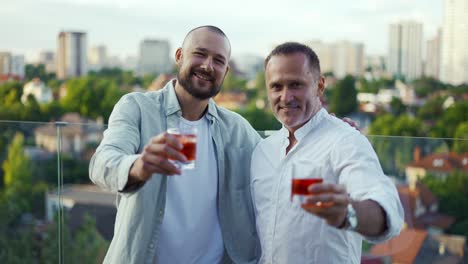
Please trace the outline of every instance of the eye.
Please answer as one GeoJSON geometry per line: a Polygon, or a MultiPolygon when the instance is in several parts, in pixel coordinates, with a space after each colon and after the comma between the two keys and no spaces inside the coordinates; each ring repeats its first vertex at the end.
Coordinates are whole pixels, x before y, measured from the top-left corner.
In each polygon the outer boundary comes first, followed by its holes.
{"type": "Polygon", "coordinates": [[[214,61],[218,64],[220,65],[224,65],[224,60],[218,58],[217,57],[214,61]]]}
{"type": "Polygon", "coordinates": [[[203,53],[199,51],[197,51],[193,52],[194,55],[198,57],[204,57],[204,54],[203,53]]]}
{"type": "Polygon", "coordinates": [[[300,88],[301,86],[302,85],[298,82],[294,82],[290,84],[290,87],[293,88],[300,88]]]}
{"type": "Polygon", "coordinates": [[[270,89],[276,91],[280,90],[281,89],[281,85],[276,83],[274,83],[270,85],[270,89]]]}

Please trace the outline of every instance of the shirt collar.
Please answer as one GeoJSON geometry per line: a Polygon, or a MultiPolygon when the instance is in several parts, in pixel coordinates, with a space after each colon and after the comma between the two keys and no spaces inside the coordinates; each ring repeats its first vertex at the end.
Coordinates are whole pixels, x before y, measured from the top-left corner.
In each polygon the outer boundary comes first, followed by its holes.
{"type": "MultiPolygon", "coordinates": [[[[299,142],[311,131],[318,126],[320,122],[328,113],[324,108],[321,108],[314,116],[301,127],[294,132],[294,135],[297,141],[299,142]]],[[[283,126],[280,132],[282,136],[282,137],[286,139],[289,138],[289,132],[287,128],[283,126]]]]}
{"type": "MultiPolygon", "coordinates": [[[[176,79],[172,79],[167,83],[163,89],[164,89],[167,95],[166,110],[165,112],[167,117],[168,116],[178,112],[180,113],[181,112],[181,108],[176,94],[174,85],[176,81],[176,79]]],[[[210,98],[208,104],[207,118],[211,120],[213,118],[219,119],[219,117],[216,103],[214,101],[212,98],[210,98]]]]}

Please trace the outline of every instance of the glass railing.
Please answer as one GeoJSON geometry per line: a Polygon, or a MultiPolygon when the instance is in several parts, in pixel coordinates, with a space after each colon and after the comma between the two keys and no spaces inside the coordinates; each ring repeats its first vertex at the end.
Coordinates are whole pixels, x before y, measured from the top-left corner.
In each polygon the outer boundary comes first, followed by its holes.
{"type": "Polygon", "coordinates": [[[33,122],[18,122],[0,121],[0,239],[0,263],[48,263],[57,262],[61,254],[62,240],[60,240],[60,216],[55,212],[60,212],[61,206],[58,202],[50,206],[48,205],[49,193],[57,193],[59,184],[57,170],[59,162],[57,147],[58,138],[57,133],[57,127],[53,124],[33,122]]]}
{"type": "MultiPolygon", "coordinates": [[[[101,263],[113,236],[116,211],[116,194],[98,188],[89,180],[88,169],[90,158],[101,141],[105,126],[97,124],[60,123],[40,123],[0,121],[0,161],[1,165],[0,202],[0,263],[101,263]]],[[[468,139],[449,139],[373,136],[367,136],[378,155],[385,174],[392,179],[398,190],[405,212],[405,228],[398,237],[381,244],[363,243],[362,263],[426,263],[430,260],[456,259],[462,263],[466,257],[466,240],[468,229],[468,139]]],[[[261,136],[269,136],[273,131],[260,131],[261,136]]]]}

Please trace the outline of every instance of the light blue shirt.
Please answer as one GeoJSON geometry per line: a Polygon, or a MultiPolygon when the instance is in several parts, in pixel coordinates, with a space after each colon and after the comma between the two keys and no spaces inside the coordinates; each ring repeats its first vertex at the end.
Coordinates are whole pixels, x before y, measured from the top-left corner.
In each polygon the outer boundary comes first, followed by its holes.
{"type": "MultiPolygon", "coordinates": [[[[160,241],[161,226],[165,213],[167,186],[167,175],[154,174],[144,185],[123,190],[127,183],[130,168],[151,138],[178,124],[181,116],[181,109],[171,80],[161,91],[142,93],[131,93],[123,96],[115,106],[109,120],[109,126],[100,145],[91,159],[89,171],[91,180],[100,187],[112,191],[119,192],[119,200],[113,239],[103,263],[128,264],[154,263],[157,247],[160,241]]],[[[213,145],[215,150],[218,182],[217,190],[200,189],[200,193],[217,191],[217,210],[224,246],[223,263],[256,263],[258,256],[257,239],[253,209],[250,191],[250,164],[252,152],[260,137],[247,121],[239,115],[216,105],[213,100],[210,100],[207,111],[213,145]]]]}

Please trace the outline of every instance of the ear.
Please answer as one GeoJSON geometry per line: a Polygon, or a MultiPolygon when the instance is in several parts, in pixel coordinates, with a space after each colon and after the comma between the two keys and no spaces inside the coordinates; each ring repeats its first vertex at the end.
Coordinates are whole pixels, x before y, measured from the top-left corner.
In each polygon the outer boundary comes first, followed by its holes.
{"type": "Polygon", "coordinates": [[[229,65],[227,65],[226,71],[223,78],[225,78],[227,75],[230,69],[229,65]]]}
{"type": "Polygon", "coordinates": [[[176,50],[175,55],[175,61],[177,66],[180,66],[180,64],[182,57],[182,48],[180,47],[176,50]]]}
{"type": "Polygon", "coordinates": [[[325,78],[322,76],[321,75],[318,82],[318,86],[317,95],[319,96],[323,96],[324,91],[325,87],[325,78]]]}

